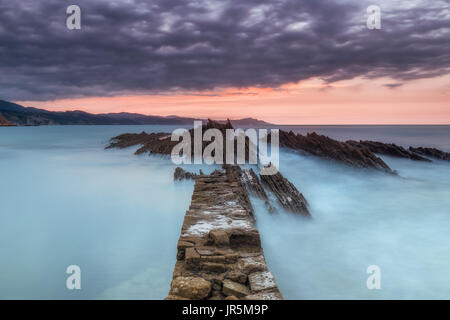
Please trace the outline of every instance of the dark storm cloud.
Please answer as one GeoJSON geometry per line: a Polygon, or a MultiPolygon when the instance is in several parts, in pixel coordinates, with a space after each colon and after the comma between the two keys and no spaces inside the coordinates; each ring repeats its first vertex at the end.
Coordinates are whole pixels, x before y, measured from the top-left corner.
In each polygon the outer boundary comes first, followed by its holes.
{"type": "Polygon", "coordinates": [[[112,95],[126,93],[154,93],[172,91],[201,90],[225,87],[269,86],[274,87],[312,77],[321,77],[328,83],[360,76],[371,78],[389,76],[401,82],[413,79],[431,77],[448,73],[450,66],[450,24],[448,2],[433,1],[433,5],[422,5],[422,1],[377,1],[382,8],[382,30],[370,30],[366,29],[366,8],[370,3],[362,1],[280,0],[265,1],[257,0],[196,0],[98,1],[76,0],[8,1],[0,0],[0,98],[12,100],[44,100],[58,98],[112,95]],[[71,4],[80,5],[82,12],[82,30],[76,31],[66,29],[66,7],[71,4]]]}

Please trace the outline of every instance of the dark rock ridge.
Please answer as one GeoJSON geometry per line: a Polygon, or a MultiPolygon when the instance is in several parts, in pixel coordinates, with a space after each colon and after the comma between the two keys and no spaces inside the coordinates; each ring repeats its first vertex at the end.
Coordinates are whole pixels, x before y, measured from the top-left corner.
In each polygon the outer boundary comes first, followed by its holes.
{"type": "Polygon", "coordinates": [[[415,148],[413,147],[409,147],[410,151],[421,155],[426,156],[440,160],[450,161],[450,153],[434,148],[429,148],[419,147],[415,148]]]}
{"type": "Polygon", "coordinates": [[[300,193],[294,185],[289,181],[279,172],[274,175],[260,175],[262,182],[274,193],[282,207],[294,213],[299,213],[305,216],[309,217],[311,216],[309,212],[307,202],[302,193],[300,193]]]}
{"type": "Polygon", "coordinates": [[[258,177],[252,168],[249,170],[242,170],[241,173],[241,180],[245,189],[246,189],[249,194],[260,199],[268,201],[269,200],[267,195],[258,177]]]}
{"type": "MultiPolygon", "coordinates": [[[[140,154],[144,153],[155,154],[170,155],[173,149],[179,142],[177,141],[171,141],[171,133],[152,133],[148,134],[144,132],[136,134],[127,133],[111,138],[110,143],[105,149],[114,148],[119,148],[121,149],[138,145],[142,146],[136,151],[136,154],[140,154]]],[[[209,129],[216,129],[220,130],[225,141],[226,129],[233,129],[233,127],[230,120],[224,123],[220,123],[209,119],[202,127],[202,133],[209,129]]],[[[189,131],[191,138],[191,154],[194,155],[194,129],[190,129],[189,131]]],[[[245,156],[248,160],[249,148],[249,139],[245,138],[245,156]]],[[[202,141],[202,152],[211,142],[207,141],[202,141]]],[[[237,142],[235,138],[234,144],[235,158],[236,160],[237,148],[237,142]]],[[[223,160],[224,164],[226,160],[226,156],[224,152],[223,160]]],[[[223,145],[225,146],[227,142],[223,141],[223,145]]]]}
{"type": "Polygon", "coordinates": [[[139,134],[132,134],[128,133],[120,135],[111,139],[110,144],[106,149],[113,148],[121,148],[119,149],[127,148],[133,146],[140,145],[141,147],[134,154],[150,153],[167,155],[171,154],[172,148],[178,144],[178,142],[172,142],[170,138],[172,134],[166,133],[152,133],[148,134],[143,132],[139,134]]]}
{"type": "Polygon", "coordinates": [[[385,155],[394,157],[405,158],[417,161],[422,161],[431,162],[430,160],[408,150],[400,146],[393,144],[389,144],[380,142],[372,141],[361,141],[357,142],[357,141],[350,140],[346,142],[353,146],[360,148],[369,148],[373,153],[385,155]]]}
{"type": "MultiPolygon", "coordinates": [[[[385,162],[374,154],[368,147],[357,147],[345,142],[341,142],[316,133],[310,133],[305,136],[280,130],[280,147],[284,147],[296,150],[300,150],[316,156],[340,162],[354,167],[365,168],[371,168],[391,173],[393,172],[385,162]]],[[[142,145],[136,152],[138,154],[147,152],[149,153],[170,154],[173,148],[179,142],[172,142],[169,133],[154,133],[148,134],[144,132],[138,134],[123,134],[111,139],[111,144],[106,148],[124,148],[136,145],[142,145]]],[[[224,125],[215,121],[209,120],[203,127],[203,132],[211,128],[218,129],[225,135],[226,129],[233,129],[231,122],[227,121],[224,125]]],[[[246,138],[246,145],[245,150],[247,160],[248,158],[249,142],[246,138]]],[[[194,132],[192,128],[190,131],[192,140],[194,136],[194,132]]],[[[211,142],[203,142],[203,150],[207,145],[211,142]]],[[[234,152],[238,151],[235,144],[234,152]]],[[[192,142],[192,155],[194,146],[192,142]]]]}
{"type": "Polygon", "coordinates": [[[241,170],[241,180],[247,193],[253,196],[263,200],[270,213],[276,212],[276,209],[271,204],[265,189],[267,188],[269,192],[273,193],[281,206],[288,211],[310,217],[310,215],[307,202],[302,193],[299,192],[298,189],[279,172],[274,175],[260,175],[260,179],[252,169],[248,170],[241,170]]]}
{"type": "Polygon", "coordinates": [[[314,132],[313,133],[309,133],[305,136],[291,132],[293,131],[288,132],[280,130],[280,147],[284,147],[296,150],[300,150],[319,157],[340,162],[354,167],[365,168],[371,168],[391,173],[394,173],[390,168],[382,159],[378,157],[368,148],[364,148],[356,147],[348,143],[335,140],[323,135],[320,135],[314,132]]]}
{"type": "Polygon", "coordinates": [[[240,180],[244,189],[248,195],[251,195],[257,198],[264,200],[266,208],[270,213],[274,213],[277,211],[271,204],[268,196],[264,189],[264,188],[255,172],[254,173],[253,169],[247,170],[242,170],[239,166],[239,169],[235,169],[238,171],[240,180]]]}
{"type": "Polygon", "coordinates": [[[274,277],[268,268],[264,256],[259,233],[254,224],[254,216],[251,206],[247,201],[247,194],[243,187],[239,177],[240,169],[236,167],[225,166],[224,170],[216,171],[209,175],[198,175],[196,179],[190,207],[186,213],[177,247],[177,259],[174,270],[168,300],[188,299],[203,300],[234,300],[238,299],[255,300],[265,299],[270,300],[278,300],[283,298],[276,284],[274,277]]]}

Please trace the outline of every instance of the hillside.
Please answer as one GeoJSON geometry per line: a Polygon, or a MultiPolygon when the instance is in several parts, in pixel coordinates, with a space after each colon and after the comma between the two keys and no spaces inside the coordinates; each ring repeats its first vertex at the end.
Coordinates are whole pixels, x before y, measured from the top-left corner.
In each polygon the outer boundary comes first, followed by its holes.
{"type": "Polygon", "coordinates": [[[14,124],[10,122],[7,119],[6,120],[0,112],[0,126],[15,126],[14,124]]]}

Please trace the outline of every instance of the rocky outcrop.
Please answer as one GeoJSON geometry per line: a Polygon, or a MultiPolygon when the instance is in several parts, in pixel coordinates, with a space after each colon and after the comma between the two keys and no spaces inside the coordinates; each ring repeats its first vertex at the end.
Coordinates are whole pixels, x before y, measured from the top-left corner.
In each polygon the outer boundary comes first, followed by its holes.
{"type": "Polygon", "coordinates": [[[286,179],[279,171],[276,175],[262,175],[260,176],[263,183],[265,185],[274,193],[278,200],[278,201],[283,208],[294,213],[298,213],[305,216],[310,217],[307,201],[304,197],[291,182],[286,179]]]}
{"type": "MultiPolygon", "coordinates": [[[[376,154],[405,158],[417,161],[423,161],[430,162],[429,157],[444,160],[449,160],[449,153],[433,148],[414,148],[410,147],[409,150],[394,144],[390,144],[374,141],[355,141],[351,140],[344,142],[335,140],[326,136],[318,134],[314,132],[306,135],[297,134],[280,130],[279,135],[280,147],[298,150],[319,157],[343,163],[350,166],[361,168],[369,168],[391,173],[395,172],[380,158],[376,154]]],[[[105,148],[124,148],[137,145],[141,146],[135,154],[150,153],[169,155],[174,147],[179,142],[172,142],[170,138],[172,134],[166,133],[154,133],[148,134],[143,132],[139,134],[125,134],[112,138],[110,145],[105,148]]],[[[225,138],[227,129],[234,129],[229,120],[224,124],[209,120],[203,127],[203,132],[211,128],[219,129],[225,138]]],[[[245,154],[248,160],[249,140],[245,139],[245,154]]],[[[194,137],[194,130],[190,129],[191,139],[194,137]]],[[[204,141],[202,146],[203,150],[209,143],[204,141]]],[[[192,142],[192,148],[191,153],[194,154],[194,145],[192,142]]],[[[234,150],[237,150],[236,145],[234,150]]]]}
{"type": "Polygon", "coordinates": [[[437,159],[439,160],[450,161],[450,153],[434,148],[429,148],[419,147],[415,148],[413,147],[409,147],[409,151],[425,156],[437,159]]]}
{"type": "Polygon", "coordinates": [[[309,133],[305,136],[291,132],[293,131],[288,132],[280,130],[280,146],[296,150],[300,150],[319,157],[340,162],[354,167],[365,168],[371,168],[391,173],[394,173],[385,162],[374,154],[369,148],[363,148],[357,147],[345,142],[341,142],[330,138],[326,136],[315,133],[309,133]]]}
{"type": "Polygon", "coordinates": [[[240,168],[227,166],[223,170],[214,172],[209,175],[198,175],[196,179],[190,207],[186,213],[177,247],[178,252],[168,299],[226,299],[230,300],[241,299],[283,299],[277,287],[273,276],[268,269],[261,246],[260,236],[254,224],[254,214],[246,192],[240,179],[240,168]]]}
{"type": "Polygon", "coordinates": [[[357,141],[350,140],[346,142],[353,146],[360,148],[366,148],[370,149],[373,153],[396,157],[409,159],[417,161],[422,161],[431,162],[430,160],[408,150],[400,146],[394,144],[390,144],[374,141],[361,141],[357,142],[357,141]]]}
{"type": "MultiPolygon", "coordinates": [[[[144,132],[136,134],[127,133],[111,138],[110,143],[105,149],[115,148],[119,148],[121,149],[133,146],[141,146],[136,152],[136,154],[141,154],[145,153],[156,154],[170,155],[173,148],[180,142],[176,141],[171,141],[171,133],[152,133],[148,134],[144,132]]],[[[209,129],[217,129],[221,131],[224,137],[226,136],[226,129],[231,129],[233,128],[229,120],[224,124],[214,121],[209,119],[206,124],[202,126],[203,133],[204,132],[209,129]]],[[[191,136],[191,154],[194,155],[194,129],[190,129],[189,132],[191,136]]],[[[211,142],[202,141],[202,150],[211,142]]],[[[248,150],[248,145],[246,149],[248,150]]]]}
{"type": "Polygon", "coordinates": [[[16,126],[15,124],[9,121],[0,113],[0,126],[4,127],[15,126],[16,126]]]}
{"type": "MultiPolygon", "coordinates": [[[[316,156],[340,162],[354,167],[367,168],[371,168],[392,173],[393,172],[385,162],[377,156],[367,147],[355,146],[349,143],[338,141],[316,133],[310,133],[305,136],[280,130],[280,146],[296,150],[300,150],[316,156]]],[[[148,134],[144,132],[138,134],[123,134],[111,139],[111,144],[105,148],[124,148],[137,145],[141,146],[136,152],[136,154],[147,153],[154,153],[167,155],[171,154],[173,148],[179,142],[172,142],[170,133],[154,133],[148,134]]],[[[224,124],[209,120],[202,128],[203,132],[209,129],[219,129],[225,138],[226,134],[226,129],[234,129],[229,120],[224,124]]],[[[246,137],[245,144],[245,156],[248,160],[250,142],[246,137]]],[[[211,142],[202,141],[202,151],[211,142]]],[[[189,130],[192,142],[194,137],[194,129],[189,130]]],[[[191,154],[194,154],[194,143],[191,143],[191,154]]],[[[237,148],[235,144],[234,148],[236,157],[237,148]]]]}

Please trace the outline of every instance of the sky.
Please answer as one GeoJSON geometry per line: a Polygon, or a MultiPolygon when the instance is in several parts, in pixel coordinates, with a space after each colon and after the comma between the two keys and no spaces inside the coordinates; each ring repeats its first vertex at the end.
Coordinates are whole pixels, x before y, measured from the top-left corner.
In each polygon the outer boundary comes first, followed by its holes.
{"type": "Polygon", "coordinates": [[[94,113],[120,112],[214,118],[218,119],[252,117],[280,124],[450,124],[450,1],[392,0],[185,0],[70,0],[12,1],[0,0],[0,99],[50,110],[82,110],[94,113]],[[81,30],[70,30],[66,28],[67,7],[73,3],[81,7],[81,30]],[[366,27],[368,5],[378,5],[381,9],[381,30],[371,30],[366,27]]]}

